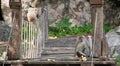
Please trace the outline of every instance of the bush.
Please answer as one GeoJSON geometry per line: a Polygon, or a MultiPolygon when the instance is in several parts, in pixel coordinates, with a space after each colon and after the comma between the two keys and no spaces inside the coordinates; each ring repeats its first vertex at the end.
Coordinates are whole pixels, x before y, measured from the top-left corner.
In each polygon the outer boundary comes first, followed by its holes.
{"type": "MultiPolygon", "coordinates": [[[[57,23],[55,27],[49,27],[49,33],[48,31],[50,37],[51,36],[56,37],[54,36],[60,37],[70,35],[80,35],[78,34],[82,35],[87,34],[92,34],[93,32],[93,27],[91,23],[83,24],[84,25],[77,27],[79,26],[70,27],[71,25],[69,21],[69,19],[65,18],[61,19],[61,20],[58,24],[57,23]]],[[[114,28],[114,26],[110,26],[106,24],[104,24],[103,29],[105,33],[114,28]]]]}
{"type": "Polygon", "coordinates": [[[104,24],[103,29],[106,34],[109,30],[110,30],[114,28],[114,26],[110,26],[106,24],[104,24]]]}
{"type": "Polygon", "coordinates": [[[92,33],[93,30],[92,25],[93,24],[88,23],[90,24],[84,24],[84,25],[79,27],[75,26],[74,27],[70,27],[71,25],[69,21],[69,19],[65,18],[61,19],[61,20],[58,24],[57,23],[55,27],[49,27],[49,33],[48,31],[50,37],[51,36],[55,36],[60,37],[70,35],[76,35],[81,34],[92,33]]]}
{"type": "Polygon", "coordinates": [[[117,65],[120,66],[120,59],[117,60],[117,65]]]}

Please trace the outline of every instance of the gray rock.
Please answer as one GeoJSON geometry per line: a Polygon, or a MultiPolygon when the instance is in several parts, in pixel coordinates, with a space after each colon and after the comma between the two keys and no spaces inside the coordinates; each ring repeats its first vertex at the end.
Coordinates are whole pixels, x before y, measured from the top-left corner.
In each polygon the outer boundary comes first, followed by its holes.
{"type": "MultiPolygon", "coordinates": [[[[109,50],[108,49],[109,54],[108,55],[109,57],[120,58],[120,34],[117,33],[117,31],[119,27],[116,28],[111,30],[106,34],[106,39],[108,44],[109,50]]],[[[84,36],[81,38],[82,42],[81,40],[80,42],[80,38],[78,44],[75,49],[76,49],[75,52],[79,52],[86,55],[87,56],[91,56],[91,51],[92,53],[91,49],[92,51],[92,39],[88,38],[90,37],[84,36]],[[83,50],[84,48],[84,52],[83,50]]]]}
{"type": "Polygon", "coordinates": [[[0,24],[0,41],[8,41],[9,35],[10,37],[10,32],[11,28],[7,25],[2,24],[1,26],[0,24]]]}
{"type": "Polygon", "coordinates": [[[119,25],[116,29],[116,31],[120,36],[120,27],[119,25]]]}
{"type": "Polygon", "coordinates": [[[108,43],[109,49],[109,57],[116,57],[114,58],[120,57],[120,36],[116,31],[116,29],[114,29],[110,30],[106,35],[106,38],[108,43]]]}
{"type": "Polygon", "coordinates": [[[69,19],[70,24],[71,22],[71,27],[78,26],[80,26],[80,22],[75,19],[69,19]]]}

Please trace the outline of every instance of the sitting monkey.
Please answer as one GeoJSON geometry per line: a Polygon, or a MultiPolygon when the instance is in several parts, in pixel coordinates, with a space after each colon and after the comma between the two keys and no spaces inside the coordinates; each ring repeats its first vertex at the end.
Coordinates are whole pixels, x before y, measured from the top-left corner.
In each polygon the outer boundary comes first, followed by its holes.
{"type": "Polygon", "coordinates": [[[91,36],[87,35],[88,36],[81,35],[83,36],[79,36],[78,35],[77,40],[75,44],[75,56],[80,57],[87,57],[91,56],[92,44],[92,40],[91,36]]]}

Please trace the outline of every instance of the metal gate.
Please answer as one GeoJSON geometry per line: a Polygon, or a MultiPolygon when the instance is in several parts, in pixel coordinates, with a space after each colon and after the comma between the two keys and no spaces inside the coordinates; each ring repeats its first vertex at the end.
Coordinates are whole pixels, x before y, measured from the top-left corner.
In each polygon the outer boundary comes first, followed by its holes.
{"type": "Polygon", "coordinates": [[[42,49],[41,45],[43,44],[42,41],[42,35],[40,34],[42,34],[39,28],[39,26],[35,26],[34,24],[27,22],[23,22],[22,25],[22,36],[21,34],[22,38],[21,51],[22,55],[22,59],[36,58],[40,58],[41,54],[41,49],[42,49]]]}
{"type": "Polygon", "coordinates": [[[21,36],[22,41],[21,48],[21,58],[24,59],[36,59],[34,58],[39,59],[41,56],[41,54],[44,47],[45,41],[46,40],[47,40],[48,29],[47,31],[48,28],[47,23],[48,25],[47,21],[48,23],[48,15],[47,17],[48,13],[47,6],[46,3],[40,11],[39,9],[39,16],[35,23],[30,22],[26,22],[22,21],[22,29],[21,33],[22,31],[21,36]]]}

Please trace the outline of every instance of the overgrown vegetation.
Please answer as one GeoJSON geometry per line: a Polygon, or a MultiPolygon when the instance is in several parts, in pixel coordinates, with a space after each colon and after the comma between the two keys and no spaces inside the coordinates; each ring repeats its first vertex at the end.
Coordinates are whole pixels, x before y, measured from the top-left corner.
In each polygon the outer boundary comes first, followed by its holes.
{"type": "MultiPolygon", "coordinates": [[[[54,26],[56,27],[49,27],[49,33],[48,31],[50,37],[51,36],[56,37],[54,36],[59,37],[71,35],[82,35],[89,34],[93,33],[93,27],[91,23],[84,24],[81,26],[77,26],[71,27],[71,22],[70,24],[69,19],[65,18],[64,18],[60,20],[61,21],[54,26]]],[[[30,29],[27,25],[23,25],[22,28],[22,32],[23,32],[22,36],[25,37],[23,39],[33,38],[31,37],[35,36],[33,37],[37,36],[37,32],[34,28],[30,29]]],[[[110,26],[106,24],[105,23],[103,29],[104,27],[104,31],[105,33],[109,31],[109,30],[115,28],[112,26],[110,26]]]]}
{"type": "Polygon", "coordinates": [[[103,29],[106,34],[109,30],[116,28],[114,27],[116,26],[111,26],[106,24],[104,24],[103,29]]]}
{"type": "Polygon", "coordinates": [[[77,27],[78,26],[71,27],[71,25],[69,21],[69,19],[65,18],[61,19],[61,20],[58,24],[57,23],[55,27],[49,27],[49,36],[57,36],[58,37],[70,35],[75,35],[82,34],[91,33],[92,31],[92,25],[90,24],[84,24],[83,26],[77,27]]]}
{"type": "Polygon", "coordinates": [[[120,59],[117,60],[117,65],[120,66],[120,59]]]}
{"type": "MultiPolygon", "coordinates": [[[[82,24],[84,25],[78,27],[78,26],[71,27],[71,25],[69,21],[69,19],[65,18],[64,18],[60,20],[61,21],[54,26],[56,27],[49,27],[49,36],[51,36],[55,37],[55,36],[59,37],[71,35],[77,35],[82,34],[82,35],[86,34],[90,34],[93,33],[93,27],[91,23],[86,24],[82,24]]],[[[107,32],[111,29],[113,28],[113,27],[105,24],[103,28],[104,28],[104,32],[106,33],[107,32]]]]}

